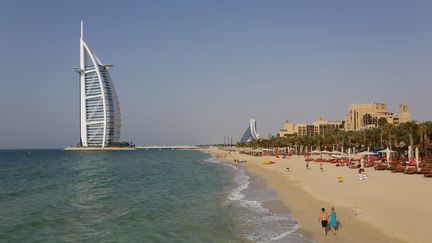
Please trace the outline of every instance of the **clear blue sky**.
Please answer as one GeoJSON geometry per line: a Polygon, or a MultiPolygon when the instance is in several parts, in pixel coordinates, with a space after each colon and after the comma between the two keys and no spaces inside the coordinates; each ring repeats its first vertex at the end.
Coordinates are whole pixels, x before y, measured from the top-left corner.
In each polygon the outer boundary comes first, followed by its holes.
{"type": "Polygon", "coordinates": [[[431,97],[432,83],[432,1],[345,1],[202,1],[1,1],[0,7],[0,148],[59,147],[79,142],[78,113],[78,76],[71,69],[79,63],[79,23],[82,18],[85,22],[85,39],[104,63],[114,64],[111,75],[118,92],[122,114],[122,139],[144,145],[153,144],[189,144],[222,142],[224,134],[238,139],[245,130],[250,116],[256,116],[259,132],[263,135],[274,134],[281,128],[284,117],[296,122],[312,122],[318,114],[330,120],[342,119],[346,115],[349,103],[380,101],[387,102],[390,110],[396,112],[398,103],[408,103],[415,120],[432,120],[431,97]]]}

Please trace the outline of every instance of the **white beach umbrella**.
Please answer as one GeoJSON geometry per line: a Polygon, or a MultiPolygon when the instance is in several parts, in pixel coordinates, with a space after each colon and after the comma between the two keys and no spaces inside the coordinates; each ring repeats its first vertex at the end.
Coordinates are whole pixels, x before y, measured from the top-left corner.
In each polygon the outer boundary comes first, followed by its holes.
{"type": "Polygon", "coordinates": [[[368,151],[364,151],[357,154],[358,155],[374,155],[375,153],[368,151]]]}
{"type": "Polygon", "coordinates": [[[350,164],[351,161],[351,148],[348,148],[348,158],[350,164]]]}
{"type": "Polygon", "coordinates": [[[341,151],[342,155],[344,152],[344,148],[345,147],[341,146],[341,151]]]}
{"type": "Polygon", "coordinates": [[[391,153],[395,153],[395,151],[391,150],[387,147],[385,150],[381,150],[377,152],[381,153],[385,153],[386,155],[387,162],[389,163],[390,159],[390,157],[391,153]]]}
{"type": "Polygon", "coordinates": [[[354,156],[356,153],[356,149],[357,148],[353,147],[353,152],[354,156]]]}
{"type": "Polygon", "coordinates": [[[390,151],[387,147],[386,151],[387,149],[386,154],[386,158],[388,164],[390,161],[390,151]]]}
{"type": "Polygon", "coordinates": [[[411,159],[411,152],[412,150],[411,146],[408,146],[408,161],[412,160],[411,159]]]}
{"type": "Polygon", "coordinates": [[[418,147],[416,147],[415,152],[415,159],[417,167],[418,167],[419,161],[419,151],[418,147]]]}

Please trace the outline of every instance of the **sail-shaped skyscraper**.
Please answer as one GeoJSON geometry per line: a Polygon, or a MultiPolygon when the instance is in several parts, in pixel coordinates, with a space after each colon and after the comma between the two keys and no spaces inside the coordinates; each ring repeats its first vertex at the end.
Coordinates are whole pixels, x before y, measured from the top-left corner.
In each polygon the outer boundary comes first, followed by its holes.
{"type": "Polygon", "coordinates": [[[80,56],[80,67],[75,69],[79,73],[80,79],[80,145],[84,147],[108,147],[118,142],[120,138],[120,130],[121,122],[119,102],[113,83],[109,74],[108,70],[112,65],[103,64],[100,60],[90,48],[84,40],[83,31],[83,21],[81,21],[80,56]]]}
{"type": "Polygon", "coordinates": [[[255,118],[251,118],[249,122],[249,125],[242,137],[241,136],[240,142],[245,143],[243,142],[248,142],[259,139],[260,137],[258,133],[257,132],[256,122],[255,118]]]}

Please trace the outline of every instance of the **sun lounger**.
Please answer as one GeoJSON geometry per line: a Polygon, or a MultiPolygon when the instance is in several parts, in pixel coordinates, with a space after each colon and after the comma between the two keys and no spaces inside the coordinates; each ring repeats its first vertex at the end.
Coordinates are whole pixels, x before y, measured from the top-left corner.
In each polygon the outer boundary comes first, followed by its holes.
{"type": "Polygon", "coordinates": [[[407,167],[405,170],[405,171],[402,172],[405,174],[416,174],[417,170],[417,168],[413,166],[409,166],[411,167],[407,167]]]}
{"type": "Polygon", "coordinates": [[[379,163],[375,165],[374,168],[376,170],[386,170],[388,166],[385,164],[381,164],[379,163]]]}
{"type": "Polygon", "coordinates": [[[396,169],[397,165],[392,164],[386,169],[391,170],[392,170],[396,169]]]}
{"type": "Polygon", "coordinates": [[[432,169],[427,167],[422,167],[416,172],[419,174],[426,174],[430,172],[432,172],[432,169]]]}
{"type": "Polygon", "coordinates": [[[398,166],[394,169],[390,171],[393,173],[401,173],[405,171],[406,167],[404,166],[398,166]]]}

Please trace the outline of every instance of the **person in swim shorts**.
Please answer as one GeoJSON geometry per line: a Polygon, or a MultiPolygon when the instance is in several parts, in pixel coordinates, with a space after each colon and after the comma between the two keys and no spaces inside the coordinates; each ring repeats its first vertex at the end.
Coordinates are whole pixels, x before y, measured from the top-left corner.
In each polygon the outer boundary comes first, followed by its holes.
{"type": "Polygon", "coordinates": [[[329,220],[329,215],[325,212],[325,208],[322,208],[321,211],[318,221],[321,221],[321,225],[323,230],[324,237],[328,236],[327,235],[327,228],[329,220]]]}

